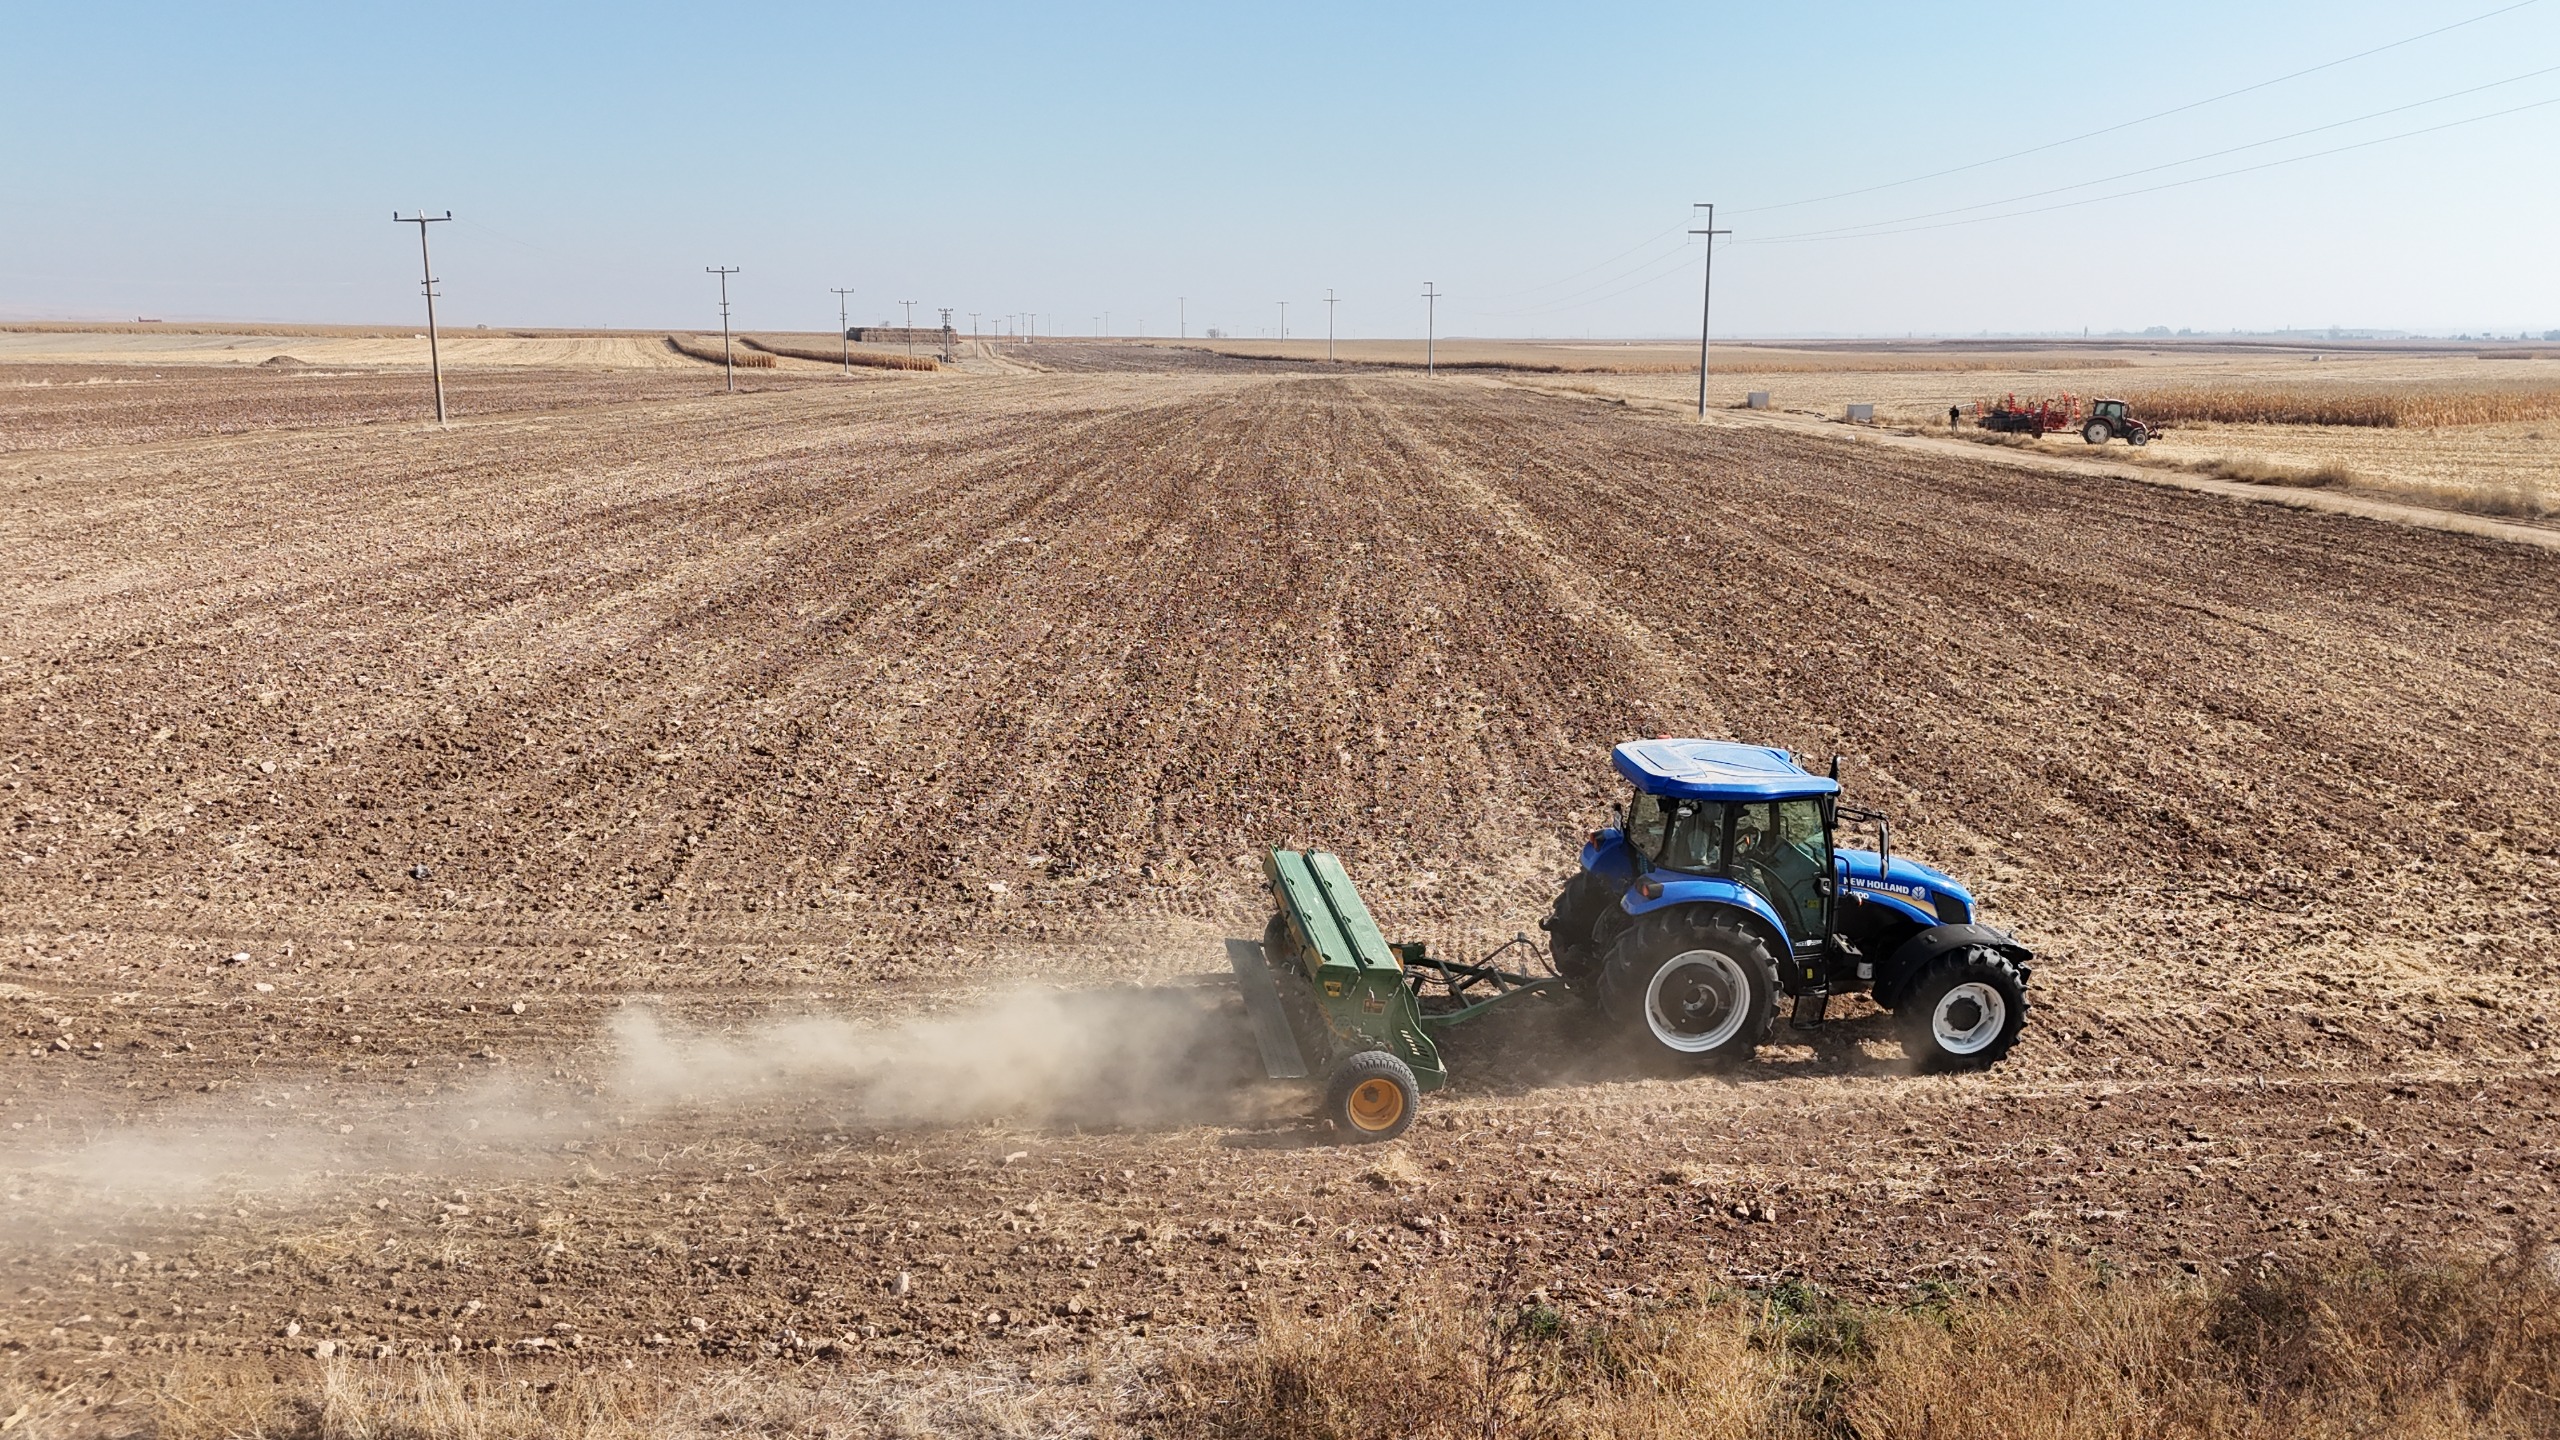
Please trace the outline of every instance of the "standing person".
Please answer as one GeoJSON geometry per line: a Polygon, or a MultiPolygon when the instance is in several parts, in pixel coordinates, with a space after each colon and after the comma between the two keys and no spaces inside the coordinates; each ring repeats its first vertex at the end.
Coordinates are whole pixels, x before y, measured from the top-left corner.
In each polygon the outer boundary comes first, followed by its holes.
{"type": "Polygon", "coordinates": [[[1948,411],[1949,424],[1951,433],[1957,430],[1960,416],[1960,406],[1951,404],[1948,411]]]}

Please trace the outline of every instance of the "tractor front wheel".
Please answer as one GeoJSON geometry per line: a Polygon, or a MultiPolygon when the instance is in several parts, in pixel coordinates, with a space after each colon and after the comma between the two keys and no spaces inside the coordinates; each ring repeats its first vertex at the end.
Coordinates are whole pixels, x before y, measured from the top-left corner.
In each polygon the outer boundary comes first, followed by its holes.
{"type": "Polygon", "coordinates": [[[2136,425],[2127,434],[2128,443],[2133,446],[2140,447],[2147,445],[2151,437],[2151,433],[2146,426],[2136,425]]]}
{"type": "Polygon", "coordinates": [[[1323,1114],[1349,1143],[1379,1143],[1397,1138],[1410,1126],[1417,1111],[1420,1091],[1409,1065],[1389,1051],[1373,1050],[1353,1054],[1336,1066],[1327,1082],[1323,1114]]]}
{"type": "Polygon", "coordinates": [[[2082,433],[2085,442],[2091,445],[2104,445],[2111,437],[2111,432],[2107,424],[2101,420],[2091,420],[2084,427],[2082,433]]]}
{"type": "Polygon", "coordinates": [[[1602,973],[1601,1006],[1641,1052],[1703,1065],[1735,1062],[1750,1058],[1771,1027],[1779,985],[1776,963],[1763,941],[1733,924],[1675,910],[1646,916],[1616,939],[1602,973]]]}
{"type": "Polygon", "coordinates": [[[1896,1011],[1906,1055],[1923,1071],[1944,1073],[1987,1069],[2004,1057],[2015,1044],[2026,1022],[2029,1008],[2024,977],[2012,960],[1991,950],[1976,949],[1949,954],[1935,962],[1906,993],[1896,1011]]]}

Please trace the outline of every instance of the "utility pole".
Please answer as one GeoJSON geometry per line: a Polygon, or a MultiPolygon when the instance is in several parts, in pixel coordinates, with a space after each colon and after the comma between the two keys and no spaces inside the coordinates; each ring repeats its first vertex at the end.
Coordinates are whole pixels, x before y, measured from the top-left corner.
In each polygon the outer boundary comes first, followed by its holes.
{"type": "Polygon", "coordinates": [[[1707,250],[1702,295],[1698,413],[1701,420],[1706,417],[1709,356],[1709,338],[1708,321],[1711,307],[1712,257],[1716,236],[1730,234],[1730,230],[1720,230],[1714,227],[1714,204],[1707,202],[1693,203],[1693,209],[1704,208],[1708,212],[1706,229],[1693,229],[1689,233],[1706,237],[1707,250]]]}
{"type": "Polygon", "coordinates": [[[726,280],[729,275],[740,273],[738,267],[705,267],[706,273],[715,273],[720,277],[721,313],[723,324],[723,343],[724,365],[729,393],[735,393],[733,356],[731,350],[730,305],[726,295],[726,280]]]}
{"type": "Polygon", "coordinates": [[[839,331],[844,373],[849,377],[850,373],[849,346],[849,320],[846,297],[855,292],[849,288],[832,288],[831,292],[839,295],[840,315],[839,331]]]}
{"type": "Polygon", "coordinates": [[[1026,312],[1027,326],[1025,340],[1026,345],[1036,343],[1036,313],[1026,312]]]}
{"type": "Polygon", "coordinates": [[[1278,339],[1284,346],[1287,336],[1286,319],[1287,301],[1276,302],[1279,309],[1279,328],[1278,339]]]}
{"type": "Polygon", "coordinates": [[[1427,375],[1436,375],[1436,300],[1442,297],[1442,292],[1437,292],[1434,283],[1426,280],[1427,321],[1426,368],[1427,375]]]}
{"type": "Polygon", "coordinates": [[[413,223],[418,226],[421,245],[423,286],[426,302],[431,368],[436,419],[440,426],[447,424],[447,410],[441,378],[438,332],[433,301],[437,297],[436,278],[433,274],[429,254],[427,225],[448,222],[454,218],[449,210],[441,216],[431,216],[421,212],[415,216],[403,217],[395,210],[394,223],[413,223]]]}
{"type": "Polygon", "coordinates": [[[911,357],[913,353],[912,320],[912,308],[916,301],[912,300],[902,300],[898,302],[905,308],[905,322],[903,328],[905,335],[906,353],[911,357]]]}
{"type": "Polygon", "coordinates": [[[1335,311],[1338,301],[1332,288],[1328,287],[1327,296],[1325,302],[1328,307],[1328,324],[1327,359],[1330,364],[1334,359],[1335,311]]]}
{"type": "Polygon", "coordinates": [[[1187,339],[1187,297],[1178,297],[1178,318],[1179,338],[1187,339]]]}
{"type": "Polygon", "coordinates": [[[942,322],[941,327],[941,340],[942,360],[947,364],[954,359],[952,344],[954,333],[951,323],[952,307],[938,307],[942,322]]]}

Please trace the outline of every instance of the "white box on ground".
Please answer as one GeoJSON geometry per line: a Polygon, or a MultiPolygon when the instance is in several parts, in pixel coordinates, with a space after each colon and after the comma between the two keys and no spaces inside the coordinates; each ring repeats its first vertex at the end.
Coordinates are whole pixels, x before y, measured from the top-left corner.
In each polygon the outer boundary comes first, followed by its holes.
{"type": "Polygon", "coordinates": [[[1851,422],[1871,422],[1874,417],[1874,405],[1870,403],[1854,403],[1847,406],[1847,420],[1851,422]]]}
{"type": "Polygon", "coordinates": [[[1770,409],[1770,392],[1762,391],[1753,391],[1747,393],[1746,402],[1746,407],[1752,409],[1770,409]]]}

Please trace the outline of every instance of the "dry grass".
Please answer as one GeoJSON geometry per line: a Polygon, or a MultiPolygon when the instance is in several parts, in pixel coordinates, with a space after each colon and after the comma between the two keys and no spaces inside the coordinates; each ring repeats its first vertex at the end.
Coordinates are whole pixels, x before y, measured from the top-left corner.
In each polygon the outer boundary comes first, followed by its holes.
{"type": "Polygon", "coordinates": [[[722,346],[698,337],[668,335],[665,342],[674,351],[690,358],[720,365],[726,360],[741,368],[777,368],[778,362],[773,355],[746,348],[737,348],[725,358],[722,346]]]}
{"type": "Polygon", "coordinates": [[[896,355],[864,350],[830,351],[812,347],[786,345],[742,337],[740,343],[768,355],[833,364],[849,363],[853,366],[900,371],[938,371],[944,367],[933,357],[896,355]]]}
{"type": "Polygon", "coordinates": [[[2128,397],[2137,415],[2160,421],[2211,421],[2229,423],[2385,427],[2437,427],[2504,423],[2560,417],[2560,389],[2408,389],[2353,391],[2312,388],[2206,387],[2150,389],[2128,397]]]}
{"type": "Polygon", "coordinates": [[[2302,1269],[2277,1267],[2211,1284],[2121,1281],[2067,1265],[2001,1295],[1884,1308],[1847,1304],[1799,1288],[1667,1298],[1633,1314],[1591,1319],[1531,1298],[1428,1293],[1317,1323],[1277,1318],[1255,1344],[1184,1352],[1165,1365],[1157,1423],[1169,1433],[1229,1440],[1479,1440],[1593,1435],[1974,1440],[2188,1437],[2248,1440],[2337,1435],[2515,1437],[2551,1435],[2560,1423],[2560,1290],[2533,1247],[2501,1264],[2423,1263],[2388,1253],[2302,1269]]]}

